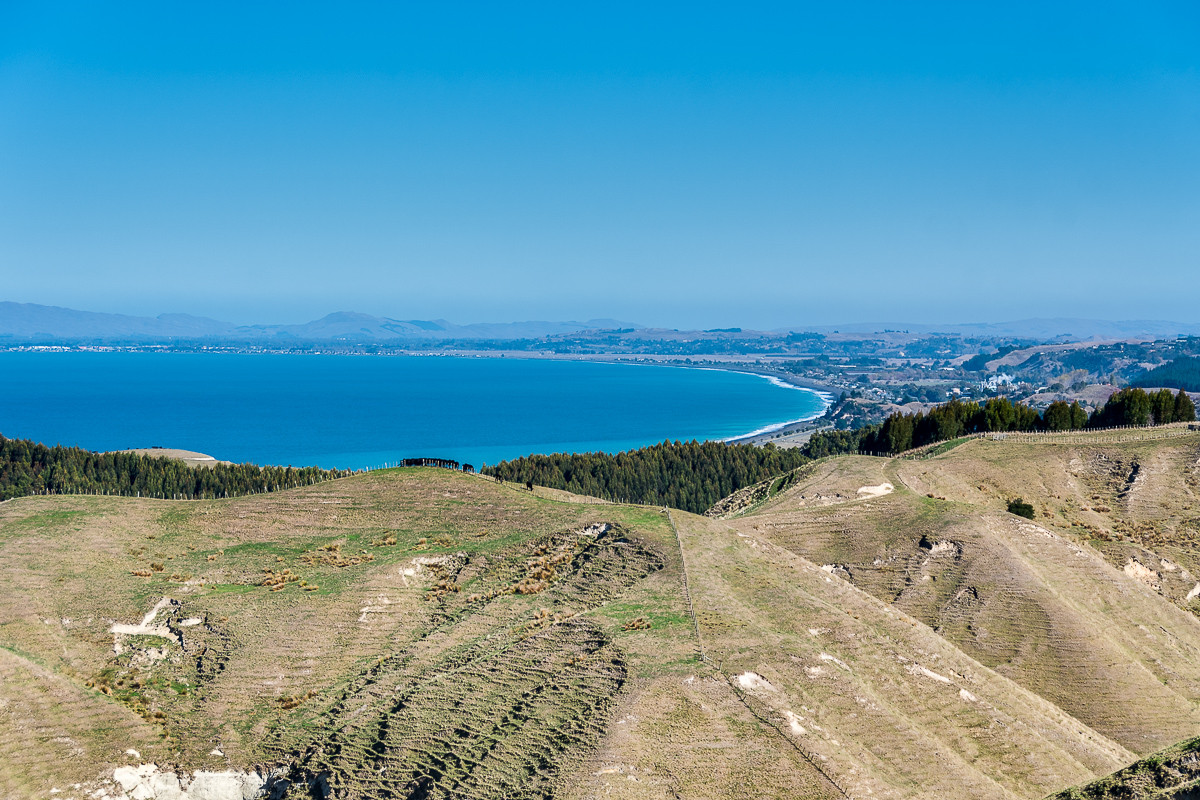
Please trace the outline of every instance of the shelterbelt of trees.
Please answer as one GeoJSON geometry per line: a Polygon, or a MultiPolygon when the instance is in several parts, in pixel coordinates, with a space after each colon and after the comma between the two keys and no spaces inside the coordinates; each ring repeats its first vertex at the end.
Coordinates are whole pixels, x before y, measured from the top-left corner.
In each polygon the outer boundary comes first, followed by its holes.
{"type": "Polygon", "coordinates": [[[1168,387],[1192,391],[1200,391],[1200,358],[1184,356],[1148,371],[1132,382],[1134,386],[1151,387],[1168,387]]]}
{"type": "Polygon", "coordinates": [[[10,439],[0,436],[0,500],[32,494],[100,494],[173,499],[205,499],[263,493],[306,485],[350,474],[344,471],[305,467],[301,468],[219,464],[211,467],[194,468],[174,459],[126,453],[97,453],[74,447],[49,447],[27,440],[10,439]]]}
{"type": "Polygon", "coordinates": [[[897,453],[973,433],[1019,431],[1058,431],[1127,426],[1142,426],[1194,421],[1196,414],[1194,403],[1184,390],[1175,395],[1166,389],[1150,394],[1140,388],[1127,388],[1113,394],[1107,402],[1089,415],[1078,403],[1054,402],[1041,413],[1032,407],[1003,398],[988,399],[984,404],[954,400],[935,407],[927,413],[894,413],[879,425],[866,426],[852,431],[839,431],[815,434],[804,449],[807,456],[815,457],[852,452],[897,453]]]}
{"type": "Polygon", "coordinates": [[[530,483],[608,499],[665,505],[697,513],[701,513],[734,491],[804,465],[809,459],[800,449],[781,449],[773,446],[731,445],[718,442],[666,442],[616,454],[599,453],[536,455],[520,458],[484,468],[483,472],[503,480],[530,483]]]}
{"type": "Polygon", "coordinates": [[[1006,398],[991,399],[982,404],[954,400],[935,407],[926,414],[892,414],[884,423],[847,431],[815,433],[803,448],[786,449],[707,442],[668,442],[613,455],[602,453],[535,455],[502,462],[481,471],[504,480],[541,485],[614,500],[660,504],[700,513],[733,492],[822,457],[857,452],[896,453],[972,433],[996,431],[1070,430],[1128,425],[1136,426],[1195,420],[1195,406],[1184,391],[1175,396],[1166,390],[1151,394],[1135,387],[1115,393],[1106,404],[1089,415],[1078,403],[1053,402],[1044,412],[1006,398]]]}

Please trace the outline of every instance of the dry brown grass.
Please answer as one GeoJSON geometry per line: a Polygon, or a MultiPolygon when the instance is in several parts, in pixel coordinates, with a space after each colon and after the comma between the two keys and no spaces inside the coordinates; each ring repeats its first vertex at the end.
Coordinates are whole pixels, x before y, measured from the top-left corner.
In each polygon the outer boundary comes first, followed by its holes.
{"type": "Polygon", "coordinates": [[[303,767],[364,788],[380,777],[436,768],[444,785],[482,797],[533,785],[556,797],[1035,798],[1117,769],[1138,755],[1200,729],[1200,619],[1179,606],[1197,572],[1200,437],[1117,446],[971,442],[926,462],[836,458],[745,516],[725,522],[675,512],[679,541],[658,510],[581,502],[434,469],[378,473],[272,495],[197,503],[111,498],[25,498],[0,505],[0,789],[3,797],[44,797],[52,786],[89,781],[129,759],[124,749],[190,769],[286,762],[307,753],[303,767]],[[156,619],[183,639],[127,636],[116,656],[111,624],[138,622],[164,595],[178,600],[156,619]],[[1043,529],[1003,513],[1006,499],[1020,494],[1036,506],[1043,529]],[[573,533],[600,521],[621,523],[603,543],[573,533]],[[897,487],[892,495],[860,500],[857,489],[887,482],[897,487]],[[684,560],[696,626],[684,598],[684,560]],[[529,767],[534,753],[549,759],[547,768],[529,767]]]}

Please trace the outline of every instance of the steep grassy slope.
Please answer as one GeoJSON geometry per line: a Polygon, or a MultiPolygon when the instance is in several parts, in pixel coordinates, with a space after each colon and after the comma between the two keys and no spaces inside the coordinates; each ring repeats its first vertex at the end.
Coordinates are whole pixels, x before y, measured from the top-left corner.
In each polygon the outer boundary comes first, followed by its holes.
{"type": "Polygon", "coordinates": [[[1166,443],[1111,446],[1067,446],[976,440],[928,461],[897,461],[867,458],[841,459],[775,498],[731,523],[745,536],[760,537],[824,568],[833,579],[845,581],[925,624],[967,656],[1053,703],[1092,729],[1133,752],[1145,754],[1195,734],[1200,727],[1200,619],[1180,607],[1196,608],[1184,591],[1158,579],[1165,571],[1191,589],[1195,556],[1194,471],[1200,436],[1166,443]],[[1040,510],[1037,524],[1003,512],[1007,499],[1021,494],[1040,510]],[[894,483],[894,493],[876,497],[861,496],[844,485],[847,475],[870,484],[894,483]],[[1111,477],[1116,463],[1126,476],[1134,464],[1146,465],[1134,479],[1107,488],[1097,473],[1111,477]],[[1081,513],[1105,523],[1073,524],[1081,513]],[[1161,570],[1148,577],[1138,557],[1161,570]]]}
{"type": "Polygon", "coordinates": [[[119,764],[144,760],[201,770],[288,763],[295,779],[329,773],[332,787],[356,796],[407,796],[430,780],[451,796],[541,796],[597,744],[621,689],[648,668],[638,649],[652,651],[660,674],[690,655],[673,533],[661,511],[550,502],[476,478],[444,472],[408,471],[365,476],[267,497],[198,503],[99,498],[24,498],[0,505],[0,569],[7,579],[0,606],[4,680],[0,796],[38,796],[65,784],[92,781],[119,764]]]}
{"type": "Polygon", "coordinates": [[[1149,580],[1129,559],[1179,578],[1194,575],[1190,484],[1200,439],[1099,448],[975,441],[923,462],[850,457],[819,462],[783,491],[727,520],[602,503],[556,491],[501,486],[479,477],[434,470],[388,470],[260,497],[194,502],[85,497],[31,497],[0,503],[0,797],[80,799],[100,789],[121,798],[113,770],[150,763],[174,774],[234,770],[289,798],[625,797],[1035,798],[1098,778],[1200,730],[1200,621],[1173,582],[1149,580]],[[1087,464],[1138,461],[1140,477],[1112,489],[1071,459],[1087,464]],[[1037,524],[1002,511],[1017,492],[1038,508],[1037,524]]]}
{"type": "Polygon", "coordinates": [[[1194,434],[1169,440],[1111,445],[1100,443],[1104,437],[1074,436],[1063,444],[1038,444],[1019,441],[974,440],[937,459],[924,462],[896,462],[905,483],[917,494],[932,493],[979,507],[1001,509],[1006,498],[1023,495],[1036,502],[1039,522],[1096,549],[1113,565],[1130,572],[1167,599],[1200,612],[1200,436],[1194,434]]]}

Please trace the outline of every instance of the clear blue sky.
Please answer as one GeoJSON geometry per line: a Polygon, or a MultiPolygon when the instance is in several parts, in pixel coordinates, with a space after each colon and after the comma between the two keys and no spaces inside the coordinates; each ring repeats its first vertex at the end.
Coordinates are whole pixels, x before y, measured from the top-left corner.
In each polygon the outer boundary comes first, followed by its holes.
{"type": "Polygon", "coordinates": [[[610,317],[675,327],[788,327],[861,320],[951,322],[1053,316],[1196,320],[1200,286],[1200,3],[639,3],[378,3],[0,3],[0,299],[140,314],[185,311],[238,322],[299,322],[336,310],[460,321],[610,317]]]}

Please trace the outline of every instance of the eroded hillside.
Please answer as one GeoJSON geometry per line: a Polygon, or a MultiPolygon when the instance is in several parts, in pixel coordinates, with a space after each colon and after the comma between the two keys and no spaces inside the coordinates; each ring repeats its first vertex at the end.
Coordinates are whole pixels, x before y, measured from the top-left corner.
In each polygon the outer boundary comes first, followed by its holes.
{"type": "Polygon", "coordinates": [[[977,440],[923,462],[851,457],[815,463],[728,520],[611,504],[431,469],[378,472],[272,495],[194,502],[87,497],[22,498],[0,506],[0,795],[7,797],[329,797],[350,798],[587,797],[1036,798],[1096,779],[1200,731],[1200,604],[1192,590],[1198,570],[1196,498],[1200,435],[1153,443],[1057,445],[977,440]],[[1005,513],[1006,501],[1020,494],[1035,506],[1033,521],[1005,513]]]}

